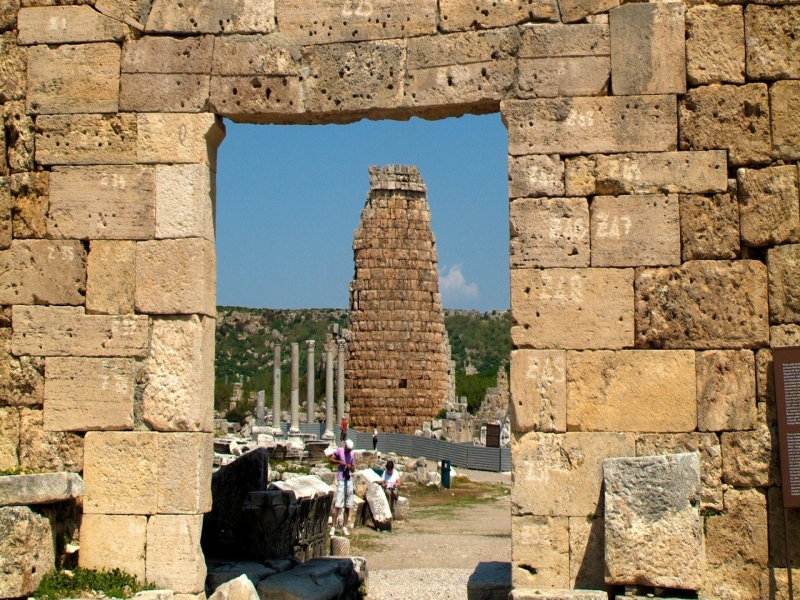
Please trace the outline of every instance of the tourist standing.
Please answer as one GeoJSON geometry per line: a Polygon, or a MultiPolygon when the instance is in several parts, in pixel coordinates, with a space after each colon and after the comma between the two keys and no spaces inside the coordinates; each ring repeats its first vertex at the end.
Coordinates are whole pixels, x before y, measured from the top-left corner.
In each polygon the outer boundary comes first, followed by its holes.
{"type": "Polygon", "coordinates": [[[376,425],[373,425],[372,439],[373,449],[374,453],[377,449],[378,439],[378,430],[376,425]]]}
{"type": "Polygon", "coordinates": [[[352,474],[355,469],[355,458],[352,440],[346,440],[345,445],[336,449],[329,459],[331,463],[337,465],[337,487],[332,520],[331,536],[335,535],[338,518],[339,510],[344,507],[344,517],[342,531],[343,535],[348,536],[349,532],[347,526],[349,522],[350,511],[354,506],[354,492],[352,474]]]}
{"type": "Polygon", "coordinates": [[[341,421],[340,427],[341,429],[341,441],[345,441],[347,438],[347,431],[348,425],[347,421],[345,417],[343,417],[341,421]]]}

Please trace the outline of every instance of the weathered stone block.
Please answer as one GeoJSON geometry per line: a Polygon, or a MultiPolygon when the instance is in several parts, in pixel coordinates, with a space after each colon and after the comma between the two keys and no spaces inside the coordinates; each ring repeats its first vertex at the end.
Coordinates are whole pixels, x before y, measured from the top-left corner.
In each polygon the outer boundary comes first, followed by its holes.
{"type": "Polygon", "coordinates": [[[5,103],[3,113],[3,120],[5,124],[6,157],[8,162],[10,172],[26,172],[34,169],[34,121],[25,112],[24,101],[5,103]]]}
{"type": "Polygon", "coordinates": [[[20,425],[19,412],[16,407],[0,407],[0,471],[17,469],[19,466],[19,441],[20,425]]]}
{"type": "Polygon", "coordinates": [[[701,349],[724,348],[753,348],[765,346],[769,340],[766,266],[756,260],[735,261],[690,261],[679,267],[648,269],[638,269],[636,273],[636,346],[643,348],[688,348],[701,349]]]}
{"type": "Polygon", "coordinates": [[[84,492],[84,485],[80,475],[73,473],[52,473],[11,475],[0,477],[0,506],[23,505],[39,505],[56,503],[82,497],[84,492]]]}
{"type": "MultiPolygon", "coordinates": [[[[774,594],[774,600],[790,600],[790,596],[788,588],[788,569],[784,568],[773,568],[769,569],[768,585],[761,584],[763,588],[771,590],[769,594],[774,594]]],[[[800,580],[800,569],[792,568],[793,579],[793,583],[800,580]]]]}
{"type": "Polygon", "coordinates": [[[145,554],[147,523],[147,517],[143,515],[122,515],[84,514],[81,523],[81,550],[79,556],[79,566],[88,569],[107,570],[120,569],[135,576],[141,582],[145,582],[145,554]]]}
{"type": "Polygon", "coordinates": [[[242,0],[234,5],[207,0],[190,0],[178,3],[168,0],[154,0],[146,25],[146,31],[156,33],[180,33],[187,34],[210,33],[214,34],[251,33],[269,33],[275,29],[275,10],[273,2],[261,2],[257,0],[242,0]]]}
{"type": "Polygon", "coordinates": [[[700,493],[700,467],[698,453],[650,457],[608,459],[604,463],[605,499],[606,583],[617,585],[648,585],[681,589],[701,589],[703,571],[702,532],[698,508],[700,493]]]}
{"type": "Polygon", "coordinates": [[[800,6],[780,6],[772,7],[756,5],[748,5],[745,10],[745,24],[747,51],[747,75],[749,79],[773,80],[778,79],[800,79],[800,69],[796,57],[800,52],[800,39],[797,39],[797,32],[800,27],[800,6]]]}
{"type": "Polygon", "coordinates": [[[501,99],[514,81],[515,63],[513,56],[519,39],[514,29],[500,29],[487,31],[458,33],[441,36],[428,36],[409,39],[407,51],[408,80],[405,87],[404,104],[408,106],[444,106],[472,104],[501,99]]]}
{"type": "Polygon", "coordinates": [[[585,153],[652,152],[675,150],[677,143],[677,114],[674,97],[664,96],[621,97],[514,100],[501,102],[501,113],[509,133],[509,153],[513,155],[534,154],[574,154],[585,153]]]}
{"type": "Polygon", "coordinates": [[[10,176],[11,188],[13,233],[14,238],[43,238],[48,237],[47,224],[47,216],[49,209],[49,173],[45,172],[38,173],[17,173],[10,176]]]}
{"type": "Polygon", "coordinates": [[[206,575],[206,565],[200,546],[200,538],[203,515],[155,515],[149,519],[147,530],[146,561],[146,580],[166,589],[171,589],[178,593],[197,593],[203,591],[206,575]],[[180,545],[175,544],[175,540],[183,540],[180,545]]]}
{"type": "Polygon", "coordinates": [[[48,227],[51,237],[76,239],[152,239],[155,232],[155,169],[151,167],[128,166],[102,167],[65,167],[54,169],[50,177],[50,209],[48,217],[48,227]]]}
{"type": "Polygon", "coordinates": [[[45,429],[49,431],[76,431],[133,429],[133,411],[135,367],[133,359],[48,357],[46,361],[44,415],[45,429]]]}
{"type": "Polygon", "coordinates": [[[210,85],[210,104],[214,111],[233,120],[266,120],[270,122],[280,122],[303,111],[303,92],[299,77],[282,75],[255,75],[257,76],[212,77],[210,85]]]}
{"type": "Polygon", "coordinates": [[[752,429],[756,426],[757,412],[756,402],[755,359],[753,352],[749,350],[714,350],[697,353],[697,364],[698,430],[703,431],[724,431],[752,429]]]}
{"type": "Polygon", "coordinates": [[[537,24],[527,25],[520,28],[520,41],[519,56],[529,58],[572,57],[591,56],[610,56],[609,24],[580,24],[572,25],[552,24],[537,24]]]}
{"type": "Polygon", "coordinates": [[[212,242],[199,238],[187,238],[175,240],[163,240],[138,243],[136,251],[136,272],[135,305],[137,312],[156,314],[189,314],[198,313],[213,316],[215,312],[216,267],[214,246],[212,242]]]}
{"type": "Polygon", "coordinates": [[[770,323],[800,323],[800,269],[800,244],[788,244],[769,249],[767,253],[767,261],[769,276],[770,323]]]}
{"type": "Polygon", "coordinates": [[[152,428],[162,431],[213,431],[214,319],[193,315],[185,318],[154,319],[150,353],[144,369],[147,380],[143,395],[143,418],[152,428]]]}
{"type": "Polygon", "coordinates": [[[800,81],[778,81],[770,87],[770,102],[772,122],[772,140],[773,150],[781,158],[785,160],[800,160],[800,81]]]}
{"type": "Polygon", "coordinates": [[[560,0],[559,4],[561,11],[562,20],[565,24],[580,21],[587,17],[598,13],[602,13],[619,5],[619,0],[560,0]]]}
{"type": "Polygon", "coordinates": [[[727,6],[701,5],[688,8],[686,12],[686,51],[687,73],[689,82],[694,85],[718,83],[745,83],[745,36],[743,11],[741,6],[733,5],[727,6]]]}
{"type": "Polygon", "coordinates": [[[24,48],[18,47],[16,32],[10,31],[3,33],[0,37],[0,55],[3,59],[0,63],[0,102],[6,102],[24,99],[26,94],[27,53],[24,48]]]}
{"type": "Polygon", "coordinates": [[[120,79],[120,110],[135,112],[152,112],[161,111],[175,113],[190,112],[201,112],[207,109],[209,95],[210,75],[182,74],[123,73],[120,79]]]}
{"type": "Polygon", "coordinates": [[[147,356],[148,348],[148,317],[141,315],[119,316],[87,315],[82,308],[63,307],[21,306],[15,305],[13,309],[13,323],[12,350],[15,355],[52,356],[142,357],[147,356]]]}
{"type": "Polygon", "coordinates": [[[131,114],[109,115],[94,114],[92,115],[69,115],[39,116],[36,121],[36,161],[41,165],[122,164],[136,163],[136,148],[137,132],[136,115],[131,114]]]}
{"type": "Polygon", "coordinates": [[[336,113],[344,111],[364,111],[372,109],[399,107],[402,103],[405,53],[403,45],[395,40],[352,44],[331,44],[311,47],[305,59],[310,73],[304,80],[305,107],[308,111],[318,113],[336,113]]]}
{"type": "Polygon", "coordinates": [[[216,150],[225,135],[224,124],[212,114],[207,113],[203,114],[136,114],[138,135],[137,150],[137,163],[204,163],[209,165],[212,169],[216,169],[216,150]]]}
{"type": "Polygon", "coordinates": [[[38,587],[43,577],[55,569],[55,554],[53,534],[49,519],[34,513],[29,507],[0,507],[0,570],[3,574],[0,584],[0,596],[6,598],[23,597],[32,594],[38,587]]]}
{"type": "Polygon", "coordinates": [[[552,434],[533,432],[522,436],[512,435],[512,468],[515,478],[511,499],[513,515],[533,514],[537,515],[585,517],[589,512],[597,515],[603,513],[603,498],[601,494],[603,480],[602,463],[606,458],[618,456],[634,456],[635,435],[627,433],[578,433],[552,434]]]}
{"type": "Polygon", "coordinates": [[[686,93],[685,10],[682,2],[657,3],[626,4],[609,11],[611,50],[612,88],[615,95],[686,93]]]}
{"type": "Polygon", "coordinates": [[[11,216],[13,204],[10,191],[11,186],[9,177],[0,177],[0,211],[3,211],[0,214],[0,250],[5,250],[10,247],[12,239],[12,220],[11,216]]]}
{"type": "Polygon", "coordinates": [[[14,357],[11,353],[11,330],[3,327],[0,331],[0,403],[15,406],[41,404],[44,400],[44,379],[41,375],[44,371],[44,361],[39,358],[27,356],[14,357]]]}
{"type": "Polygon", "coordinates": [[[767,420],[767,408],[763,403],[758,406],[758,416],[755,430],[722,433],[723,478],[724,482],[737,487],[763,487],[777,484],[780,479],[778,456],[778,447],[777,430],[769,427],[767,420]]]}
{"type": "Polygon", "coordinates": [[[28,51],[27,109],[29,113],[42,114],[77,113],[116,113],[119,106],[119,81],[120,47],[112,43],[62,45],[52,49],[48,46],[33,46],[28,51]]]}
{"type": "Polygon", "coordinates": [[[520,433],[531,431],[558,432],[565,432],[567,411],[566,396],[566,352],[557,350],[513,350],[511,354],[511,376],[510,381],[511,403],[511,424],[514,431],[520,433]]]}
{"type": "Polygon", "coordinates": [[[520,198],[510,202],[510,263],[512,268],[519,267],[588,267],[590,258],[589,215],[589,206],[586,198],[520,198]]]}
{"type": "Polygon", "coordinates": [[[740,246],[739,221],[739,208],[735,183],[732,179],[731,191],[710,196],[696,195],[680,195],[680,206],[682,257],[683,261],[710,259],[734,259],[739,256],[740,246]]]}
{"type": "Polygon", "coordinates": [[[302,45],[371,40],[387,38],[414,37],[436,33],[437,20],[437,0],[371,0],[367,2],[342,2],[335,0],[277,0],[275,10],[281,33],[293,44],[302,45]],[[309,14],[313,14],[315,19],[309,19],[309,14]]]}
{"type": "Polygon", "coordinates": [[[772,350],[768,348],[758,349],[755,354],[756,362],[756,387],[757,401],[760,403],[766,403],[774,406],[775,400],[774,377],[774,370],[772,350]]]}
{"type": "Polygon", "coordinates": [[[565,159],[565,187],[567,196],[583,196],[594,195],[596,192],[596,156],[577,156],[565,159]]]}
{"type": "Polygon", "coordinates": [[[763,491],[755,489],[727,489],[724,494],[725,510],[722,514],[706,516],[704,527],[705,531],[706,577],[703,590],[712,598],[761,598],[769,596],[769,590],[761,588],[768,565],[767,520],[767,504],[763,491]]]}
{"type": "Polygon", "coordinates": [[[549,196],[564,196],[564,162],[556,155],[549,156],[545,155],[531,155],[518,157],[508,156],[509,198],[549,196]]]}
{"type": "Polygon", "coordinates": [[[532,2],[525,0],[515,0],[500,2],[489,0],[480,0],[476,2],[468,0],[441,0],[439,4],[440,18],[439,26],[444,31],[459,31],[473,29],[486,29],[518,24],[528,21],[559,21],[558,2],[551,0],[536,0],[532,2]]]}
{"type": "MultiPolygon", "coordinates": [[[[179,38],[160,36],[145,36],[139,39],[128,39],[123,46],[121,68],[122,73],[202,74],[210,74],[214,47],[214,36],[203,36],[179,38]]],[[[228,37],[222,37],[218,39],[220,45],[228,44],[228,37]]]]}
{"type": "Polygon", "coordinates": [[[593,267],[620,267],[662,265],[679,265],[681,258],[679,204],[677,195],[633,195],[629,196],[595,196],[591,206],[591,262],[593,267]]]}
{"type": "Polygon", "coordinates": [[[605,586],[604,574],[605,566],[605,529],[604,518],[593,515],[589,515],[582,517],[569,517],[570,574],[570,588],[595,589],[604,590],[605,586]]]}
{"type": "Polygon", "coordinates": [[[628,347],[633,345],[633,269],[596,269],[511,269],[511,306],[515,323],[511,328],[512,345],[538,348],[591,349],[628,347]]]}
{"type": "Polygon", "coordinates": [[[700,457],[701,495],[701,508],[709,508],[719,511],[723,511],[722,466],[722,455],[719,437],[713,433],[689,433],[667,434],[640,434],[636,440],[636,456],[646,456],[698,452],[700,457]]]}
{"type": "Polygon", "coordinates": [[[567,352],[567,430],[572,431],[640,431],[669,432],[692,431],[697,427],[697,402],[695,390],[695,359],[693,351],[635,351],[567,352]]]}
{"type": "Polygon", "coordinates": [[[769,125],[769,106],[767,96],[767,86],[763,84],[749,84],[744,86],[712,85],[690,89],[679,104],[680,132],[680,150],[728,149],[728,163],[732,166],[769,163],[771,148],[769,125]]]}
{"type": "Polygon", "coordinates": [[[134,310],[135,272],[135,261],[136,243],[132,241],[92,240],[87,262],[86,308],[87,314],[132,314],[134,310]]]}
{"type": "Polygon", "coordinates": [[[569,519],[565,517],[531,516],[511,516],[512,539],[531,541],[535,540],[535,543],[520,543],[512,545],[512,583],[516,588],[529,586],[546,588],[550,587],[563,588],[569,587],[569,564],[570,556],[569,533],[569,519]]]}
{"type": "Polygon", "coordinates": [[[19,409],[20,415],[19,465],[21,470],[34,473],[59,471],[80,472],[84,470],[84,440],[78,434],[63,432],[48,432],[44,430],[43,410],[23,407],[19,409]]]}
{"type": "Polygon", "coordinates": [[[120,22],[102,15],[87,5],[81,6],[53,6],[21,9],[18,15],[18,43],[23,45],[36,44],[55,44],[112,41],[123,40],[123,28],[120,22]]]}
{"type": "Polygon", "coordinates": [[[277,36],[250,35],[246,36],[238,35],[219,37],[214,40],[212,74],[222,76],[286,75],[299,76],[301,71],[300,57],[294,48],[277,36]]]}
{"type": "Polygon", "coordinates": [[[11,305],[34,304],[54,304],[79,305],[84,303],[86,253],[79,241],[14,240],[8,250],[0,251],[0,304],[11,305]]]}
{"type": "Polygon", "coordinates": [[[84,464],[84,478],[86,489],[84,500],[84,513],[139,515],[156,514],[158,502],[158,434],[153,432],[99,432],[89,431],[85,437],[84,464]]]}
{"type": "Polygon", "coordinates": [[[763,246],[800,241],[800,196],[798,196],[798,169],[792,165],[786,166],[769,167],[761,170],[739,169],[737,173],[738,190],[740,207],[740,229],[742,242],[749,246],[763,246]]]}
{"type": "Polygon", "coordinates": [[[167,433],[158,435],[158,512],[169,514],[188,513],[193,514],[209,512],[211,508],[211,479],[213,463],[213,433],[167,433]]]}
{"type": "Polygon", "coordinates": [[[157,239],[197,237],[214,242],[214,219],[213,215],[215,202],[211,171],[206,164],[188,164],[186,165],[157,165],[156,170],[156,224],[155,233],[157,239]]]}
{"type": "Polygon", "coordinates": [[[796,346],[800,345],[800,326],[791,324],[793,325],[779,325],[770,327],[770,347],[772,348],[792,346],[796,346]]]}
{"type": "Polygon", "coordinates": [[[6,30],[15,29],[17,16],[20,6],[20,0],[3,0],[0,3],[0,30],[4,31],[6,30]]]}

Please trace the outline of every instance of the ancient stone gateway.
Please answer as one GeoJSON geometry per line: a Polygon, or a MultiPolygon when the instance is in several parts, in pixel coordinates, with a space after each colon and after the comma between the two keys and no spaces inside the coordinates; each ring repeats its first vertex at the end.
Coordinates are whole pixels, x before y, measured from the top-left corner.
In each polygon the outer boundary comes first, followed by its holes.
{"type": "Polygon", "coordinates": [[[213,205],[216,148],[224,136],[220,116],[260,123],[340,123],[365,118],[441,117],[500,110],[508,127],[511,242],[513,457],[513,559],[516,586],[603,587],[601,464],[605,458],[699,450],[702,470],[702,506],[722,513],[705,519],[703,597],[759,598],[785,582],[779,477],[772,445],[771,348],[800,340],[797,265],[800,260],[797,161],[800,157],[800,8],[793,0],[725,5],[652,2],[618,5],[618,0],[212,0],[96,1],[93,6],[45,6],[51,0],[8,1],[0,11],[2,58],[0,94],[4,115],[0,234],[2,461],[28,469],[83,471],[86,485],[80,554],[84,566],[120,567],[185,595],[202,591],[204,567],[199,545],[201,514],[209,508],[215,291],[213,205]]]}
{"type": "Polygon", "coordinates": [[[354,240],[355,275],[350,285],[350,321],[351,339],[348,345],[349,356],[345,373],[352,425],[366,431],[374,424],[382,430],[411,433],[436,416],[447,400],[448,388],[448,362],[443,315],[438,285],[437,256],[424,183],[416,167],[388,166],[382,169],[376,167],[370,168],[370,190],[354,240]]]}

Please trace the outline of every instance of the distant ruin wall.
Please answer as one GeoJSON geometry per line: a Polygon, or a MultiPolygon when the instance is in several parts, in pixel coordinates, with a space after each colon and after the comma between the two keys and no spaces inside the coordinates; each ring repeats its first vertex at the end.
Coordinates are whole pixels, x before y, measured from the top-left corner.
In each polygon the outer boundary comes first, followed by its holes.
{"type": "Polygon", "coordinates": [[[446,352],[444,321],[438,284],[437,256],[424,183],[415,166],[370,167],[370,190],[353,243],[355,266],[354,278],[350,285],[351,337],[346,372],[346,391],[350,404],[350,420],[353,427],[364,428],[376,424],[380,429],[408,433],[422,428],[422,421],[432,419],[448,399],[448,358],[446,352]]]}

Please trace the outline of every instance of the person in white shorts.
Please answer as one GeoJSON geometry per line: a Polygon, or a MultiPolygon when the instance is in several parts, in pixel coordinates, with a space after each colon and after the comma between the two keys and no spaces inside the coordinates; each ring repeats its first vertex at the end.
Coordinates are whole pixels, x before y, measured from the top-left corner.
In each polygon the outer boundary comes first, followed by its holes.
{"type": "Polygon", "coordinates": [[[354,492],[352,475],[355,470],[355,456],[352,451],[353,447],[353,440],[347,439],[344,446],[337,448],[330,458],[331,463],[337,465],[337,485],[336,496],[332,518],[331,536],[335,536],[339,510],[344,508],[344,520],[342,530],[343,535],[348,536],[349,532],[347,525],[349,521],[350,510],[354,507],[354,492]]]}

